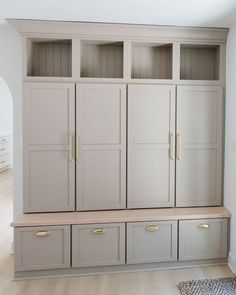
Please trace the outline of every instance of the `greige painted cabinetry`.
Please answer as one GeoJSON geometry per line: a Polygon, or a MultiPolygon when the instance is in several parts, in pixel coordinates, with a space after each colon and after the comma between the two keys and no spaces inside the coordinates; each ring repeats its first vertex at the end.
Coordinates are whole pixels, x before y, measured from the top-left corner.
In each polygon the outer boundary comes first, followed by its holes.
{"type": "Polygon", "coordinates": [[[174,206],[174,185],[175,163],[174,159],[175,149],[175,86],[170,85],[129,85],[128,88],[128,192],[127,199],[129,208],[167,207],[174,206]]]}
{"type": "Polygon", "coordinates": [[[121,209],[126,207],[126,85],[114,84],[77,84],[76,111],[76,168],[77,174],[76,178],[77,198],[77,211],[88,210],[121,209]]]}
{"type": "Polygon", "coordinates": [[[221,185],[222,179],[222,130],[223,122],[222,118],[223,110],[223,102],[222,87],[214,86],[177,86],[177,149],[179,150],[176,161],[176,202],[177,206],[210,206],[222,204],[222,189],[221,185]]]}
{"type": "Polygon", "coordinates": [[[177,221],[161,221],[157,222],[147,222],[127,223],[127,263],[131,264],[134,263],[145,263],[156,262],[177,261],[177,221]]]}
{"type": "Polygon", "coordinates": [[[72,225],[72,267],[86,267],[91,266],[114,265],[125,264],[125,224],[116,223],[112,224],[72,225]]]}
{"type": "Polygon", "coordinates": [[[71,155],[73,147],[72,136],[75,131],[75,86],[71,83],[24,83],[24,143],[24,208],[25,212],[71,211],[75,209],[75,162],[71,155]]]}
{"type": "Polygon", "coordinates": [[[227,257],[227,219],[206,219],[204,220],[188,220],[179,222],[179,258],[182,262],[182,260],[187,260],[206,259],[227,257]]]}
{"type": "MultiPolygon", "coordinates": [[[[23,276],[35,269],[37,275],[41,269],[47,276],[54,268],[61,268],[54,273],[63,274],[63,268],[68,268],[65,273],[87,273],[100,269],[109,271],[114,269],[131,270],[137,265],[179,265],[199,259],[225,259],[227,255],[227,222],[222,215],[207,216],[203,207],[223,205],[222,186],[222,177],[223,92],[225,84],[225,54],[227,35],[227,29],[201,28],[180,28],[131,25],[41,22],[10,20],[23,37],[23,65],[24,95],[23,99],[24,213],[56,212],[64,211],[62,221],[44,227],[43,219],[37,214],[41,223],[36,224],[40,227],[32,229],[31,225],[15,228],[15,270],[23,276]],[[198,207],[203,215],[192,214],[191,208],[183,208],[189,217],[182,215],[176,218],[175,214],[179,209],[166,207],[198,207]],[[98,219],[83,219],[86,214],[97,214],[98,219]],[[107,210],[108,220],[104,220],[104,213],[97,210],[107,210]],[[95,211],[97,212],[69,212],[65,211],[95,211]],[[122,215],[125,208],[130,213],[122,215]],[[149,220],[149,211],[154,218],[149,220]],[[123,217],[117,219],[117,213],[123,217]],[[78,215],[81,222],[76,222],[78,215]],[[210,219],[197,220],[206,217],[210,219]]],[[[0,155],[0,162],[5,162],[4,155],[0,155]]]]}
{"type": "Polygon", "coordinates": [[[70,226],[54,226],[36,227],[16,228],[14,233],[15,247],[15,267],[16,271],[41,270],[49,269],[68,268],[70,267],[70,226]]]}

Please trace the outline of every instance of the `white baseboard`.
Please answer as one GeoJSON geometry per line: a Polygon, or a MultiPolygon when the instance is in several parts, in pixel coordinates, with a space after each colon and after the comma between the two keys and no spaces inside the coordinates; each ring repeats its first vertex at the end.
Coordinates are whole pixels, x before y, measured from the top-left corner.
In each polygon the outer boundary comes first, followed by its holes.
{"type": "Polygon", "coordinates": [[[233,273],[236,274],[236,260],[233,254],[231,253],[233,252],[229,252],[228,263],[228,265],[233,273]]]}

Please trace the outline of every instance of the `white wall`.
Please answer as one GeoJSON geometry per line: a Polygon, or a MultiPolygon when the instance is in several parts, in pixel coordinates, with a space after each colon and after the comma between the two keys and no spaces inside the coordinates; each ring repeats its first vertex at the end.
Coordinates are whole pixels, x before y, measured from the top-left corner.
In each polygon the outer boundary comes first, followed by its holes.
{"type": "Polygon", "coordinates": [[[226,85],[226,121],[225,154],[225,206],[232,212],[231,227],[230,255],[230,263],[236,273],[236,24],[230,31],[227,46],[227,62],[226,85]]]}
{"type": "Polygon", "coordinates": [[[1,77],[0,80],[0,135],[10,135],[10,165],[12,168],[13,164],[13,136],[13,102],[11,93],[5,81],[1,77]]]}
{"type": "Polygon", "coordinates": [[[2,25],[0,28],[0,75],[6,82],[11,92],[13,99],[13,135],[14,145],[13,149],[14,159],[14,206],[13,210],[14,212],[14,216],[16,216],[22,212],[22,194],[22,149],[21,145],[22,131],[22,56],[21,39],[18,33],[11,27],[7,25],[2,25]]]}

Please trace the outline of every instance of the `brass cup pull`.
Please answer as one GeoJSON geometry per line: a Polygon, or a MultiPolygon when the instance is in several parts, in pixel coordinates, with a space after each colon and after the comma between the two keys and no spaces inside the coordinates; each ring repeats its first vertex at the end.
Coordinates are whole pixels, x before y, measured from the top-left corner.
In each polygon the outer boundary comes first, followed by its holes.
{"type": "Polygon", "coordinates": [[[146,226],[146,231],[150,232],[154,232],[159,230],[158,226],[152,225],[147,227],[146,226]]]}
{"type": "Polygon", "coordinates": [[[39,231],[35,233],[35,236],[41,238],[42,237],[46,237],[50,235],[50,232],[48,231],[39,231]]]}
{"type": "Polygon", "coordinates": [[[95,234],[103,234],[107,231],[106,230],[105,228],[96,228],[92,230],[92,233],[95,234]]]}
{"type": "Polygon", "coordinates": [[[198,227],[196,228],[203,229],[208,229],[209,228],[209,224],[200,224],[196,226],[198,227]]]}

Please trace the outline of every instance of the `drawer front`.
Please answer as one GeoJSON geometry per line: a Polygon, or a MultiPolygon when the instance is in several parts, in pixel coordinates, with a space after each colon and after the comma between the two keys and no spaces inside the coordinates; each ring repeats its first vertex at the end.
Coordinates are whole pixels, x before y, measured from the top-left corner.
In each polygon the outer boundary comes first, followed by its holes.
{"type": "Polygon", "coordinates": [[[9,144],[7,143],[3,143],[1,144],[0,142],[0,155],[4,154],[9,153],[9,144]]]}
{"type": "Polygon", "coordinates": [[[121,224],[115,223],[117,224],[105,224],[83,225],[72,225],[72,267],[100,266],[103,265],[116,265],[125,263],[125,224],[121,223],[121,224]]]}
{"type": "Polygon", "coordinates": [[[165,221],[161,222],[143,222],[127,223],[127,264],[140,263],[158,262],[171,261],[177,261],[177,221],[165,221]]]}
{"type": "Polygon", "coordinates": [[[179,260],[211,259],[218,258],[222,258],[227,257],[227,219],[206,219],[204,220],[185,220],[179,222],[179,260]]]}
{"type": "Polygon", "coordinates": [[[4,155],[0,155],[0,169],[2,169],[8,166],[9,164],[9,155],[7,154],[2,154],[4,155]]]}
{"type": "Polygon", "coordinates": [[[15,228],[15,271],[40,270],[46,269],[69,268],[70,266],[70,226],[47,226],[45,227],[35,227],[19,228],[15,228]]]}
{"type": "Polygon", "coordinates": [[[4,136],[0,137],[0,144],[5,143],[9,141],[8,136],[4,136]]]}

